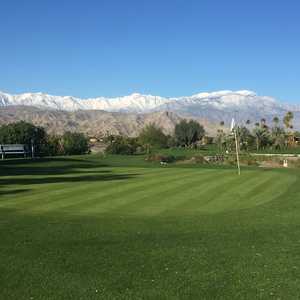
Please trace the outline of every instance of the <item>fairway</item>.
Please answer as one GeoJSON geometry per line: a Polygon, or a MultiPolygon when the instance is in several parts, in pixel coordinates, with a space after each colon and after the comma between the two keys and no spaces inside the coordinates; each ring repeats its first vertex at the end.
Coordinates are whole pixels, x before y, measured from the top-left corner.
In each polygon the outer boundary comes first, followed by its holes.
{"type": "Polygon", "coordinates": [[[234,168],[169,165],[162,167],[154,163],[145,162],[142,157],[111,156],[105,157],[92,155],[86,156],[53,158],[34,161],[16,160],[1,161],[0,166],[0,270],[0,299],[300,299],[300,177],[299,170],[249,168],[242,170],[242,175],[238,177],[234,168]]]}

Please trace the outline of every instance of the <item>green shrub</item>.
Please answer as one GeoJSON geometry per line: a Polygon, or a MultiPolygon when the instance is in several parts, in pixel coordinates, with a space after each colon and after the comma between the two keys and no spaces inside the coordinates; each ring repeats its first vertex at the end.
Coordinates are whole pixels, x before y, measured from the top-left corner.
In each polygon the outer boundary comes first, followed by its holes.
{"type": "Polygon", "coordinates": [[[106,148],[105,152],[109,154],[134,155],[132,154],[141,153],[143,150],[138,142],[136,138],[132,138],[120,136],[111,136],[106,139],[106,141],[109,141],[109,145],[106,148]]]}
{"type": "Polygon", "coordinates": [[[181,123],[176,124],[175,129],[175,136],[178,146],[190,146],[192,145],[203,138],[205,134],[205,131],[202,125],[201,125],[197,122],[193,120],[187,121],[188,120],[183,120],[179,122],[181,123]]]}
{"type": "Polygon", "coordinates": [[[65,133],[64,133],[61,139],[62,143],[63,153],[66,155],[78,155],[88,153],[89,149],[88,141],[84,134],[80,133],[72,132],[67,132],[65,133]]]}
{"type": "Polygon", "coordinates": [[[155,125],[154,124],[150,124],[145,127],[140,134],[138,139],[139,139],[140,144],[148,148],[149,150],[149,147],[160,148],[166,148],[169,142],[171,145],[173,141],[172,141],[171,137],[165,135],[161,129],[155,125]]]}
{"type": "Polygon", "coordinates": [[[52,135],[48,135],[46,144],[43,150],[44,154],[48,156],[52,156],[63,155],[64,153],[62,138],[61,136],[52,135]]]}

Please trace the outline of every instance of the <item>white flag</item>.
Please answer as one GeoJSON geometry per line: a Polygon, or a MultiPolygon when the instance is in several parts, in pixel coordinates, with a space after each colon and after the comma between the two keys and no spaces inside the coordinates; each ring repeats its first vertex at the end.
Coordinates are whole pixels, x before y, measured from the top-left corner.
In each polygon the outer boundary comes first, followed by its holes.
{"type": "Polygon", "coordinates": [[[234,130],[235,126],[235,122],[234,118],[232,118],[230,130],[231,130],[231,132],[234,130]]]}

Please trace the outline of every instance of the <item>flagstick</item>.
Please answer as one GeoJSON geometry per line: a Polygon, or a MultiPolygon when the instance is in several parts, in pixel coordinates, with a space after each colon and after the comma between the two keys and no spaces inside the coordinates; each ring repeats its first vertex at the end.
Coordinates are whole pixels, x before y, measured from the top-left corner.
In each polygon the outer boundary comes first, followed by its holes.
{"type": "Polygon", "coordinates": [[[236,153],[237,161],[238,175],[239,175],[241,174],[240,167],[239,155],[238,146],[237,136],[236,129],[234,129],[235,142],[236,146],[236,153]]]}

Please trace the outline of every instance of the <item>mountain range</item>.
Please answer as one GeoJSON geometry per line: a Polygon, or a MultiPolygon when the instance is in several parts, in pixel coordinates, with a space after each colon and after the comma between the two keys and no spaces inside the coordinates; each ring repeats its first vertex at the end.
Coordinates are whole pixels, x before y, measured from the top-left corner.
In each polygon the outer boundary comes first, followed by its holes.
{"type": "MultiPolygon", "coordinates": [[[[21,120],[32,123],[36,125],[44,127],[49,133],[56,134],[61,134],[66,131],[73,131],[82,132],[93,137],[100,137],[108,133],[118,135],[137,136],[146,125],[153,123],[162,128],[166,134],[173,134],[175,126],[182,118],[176,114],[171,112],[155,112],[142,114],[130,113],[109,112],[97,110],[80,110],[71,112],[65,111],[39,109],[34,107],[27,106],[8,106],[0,109],[0,124],[6,124],[21,120]]],[[[208,135],[213,135],[217,128],[211,123],[203,119],[196,119],[204,126],[208,135]]]]}
{"type": "MultiPolygon", "coordinates": [[[[105,120],[109,114],[115,119],[118,115],[120,128],[122,125],[121,120],[131,123],[134,118],[138,125],[138,120],[145,120],[151,116],[158,116],[160,112],[170,112],[173,119],[188,118],[193,118],[202,122],[216,124],[223,120],[228,125],[233,117],[239,122],[244,122],[249,119],[253,124],[264,117],[270,123],[275,115],[282,119],[287,111],[293,111],[295,116],[294,121],[295,128],[300,129],[300,106],[284,104],[271,97],[258,95],[251,91],[244,90],[240,91],[221,91],[209,93],[201,93],[190,96],[169,98],[135,93],[128,96],[113,98],[100,97],[94,98],[82,99],[70,96],[56,96],[40,93],[27,93],[15,95],[0,92],[0,107],[2,111],[1,119],[3,124],[3,109],[9,109],[11,115],[13,110],[15,115],[11,118],[20,119],[22,114],[19,110],[25,110],[30,118],[37,119],[33,116],[37,116],[41,123],[41,114],[49,121],[49,115],[56,116],[56,120],[61,117],[76,123],[79,118],[81,122],[91,120],[105,120]]],[[[126,125],[127,134],[131,132],[126,125]]],[[[52,126],[50,121],[48,127],[52,126]]],[[[159,115],[166,117],[166,114],[159,115]]]]}

